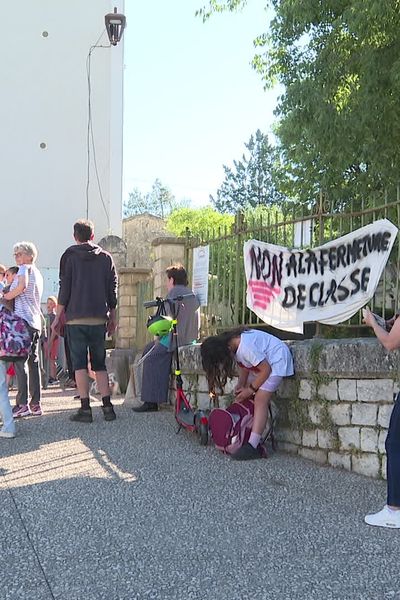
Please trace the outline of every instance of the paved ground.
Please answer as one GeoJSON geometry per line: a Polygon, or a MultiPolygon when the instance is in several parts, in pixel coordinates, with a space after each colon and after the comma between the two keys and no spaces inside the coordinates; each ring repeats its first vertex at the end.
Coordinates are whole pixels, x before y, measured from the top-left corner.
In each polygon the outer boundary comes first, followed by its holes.
{"type": "Polygon", "coordinates": [[[137,415],[122,405],[117,407],[118,421],[104,423],[98,402],[94,406],[94,422],[90,425],[69,423],[68,416],[76,404],[71,393],[45,392],[45,417],[30,417],[20,422],[16,440],[0,440],[0,567],[2,600],[121,600],[217,600],[400,599],[400,574],[398,564],[400,532],[366,527],[363,523],[364,513],[382,507],[385,495],[385,483],[313,464],[278,452],[266,460],[243,464],[234,462],[211,448],[200,447],[194,435],[183,432],[177,435],[171,412],[137,415]]]}

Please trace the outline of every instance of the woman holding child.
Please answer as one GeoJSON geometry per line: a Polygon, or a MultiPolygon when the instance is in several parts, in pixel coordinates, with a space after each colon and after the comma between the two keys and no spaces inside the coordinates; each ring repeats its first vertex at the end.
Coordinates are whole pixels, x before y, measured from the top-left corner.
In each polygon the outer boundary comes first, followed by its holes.
{"type": "Polygon", "coordinates": [[[14,418],[30,415],[40,416],[42,414],[41,407],[41,390],[39,356],[39,341],[42,324],[41,317],[41,298],[43,290],[43,278],[35,263],[37,256],[36,246],[31,242],[23,241],[14,245],[14,257],[18,267],[18,272],[12,283],[8,292],[4,293],[4,299],[8,301],[14,301],[14,310],[15,314],[25,320],[28,326],[32,342],[30,354],[27,360],[15,363],[18,386],[16,405],[13,410],[14,418]],[[28,386],[31,399],[28,407],[28,386]]]}

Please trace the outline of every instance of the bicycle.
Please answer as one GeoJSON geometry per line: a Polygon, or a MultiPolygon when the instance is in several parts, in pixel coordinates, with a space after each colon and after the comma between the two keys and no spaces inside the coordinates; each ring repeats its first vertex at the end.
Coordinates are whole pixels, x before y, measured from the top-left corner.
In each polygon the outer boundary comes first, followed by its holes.
{"type": "Polygon", "coordinates": [[[172,333],[172,345],[175,362],[175,367],[174,372],[176,380],[176,392],[174,413],[178,426],[177,434],[183,428],[198,434],[201,445],[207,445],[209,436],[208,421],[208,412],[204,410],[196,409],[192,407],[183,389],[183,380],[181,374],[178,347],[178,317],[180,305],[186,298],[193,297],[195,294],[187,294],[178,296],[173,299],[165,299],[158,296],[155,300],[143,302],[145,308],[157,307],[156,315],[149,317],[147,327],[150,333],[157,336],[167,335],[172,333]],[[166,304],[169,308],[170,316],[167,315],[166,304]]]}

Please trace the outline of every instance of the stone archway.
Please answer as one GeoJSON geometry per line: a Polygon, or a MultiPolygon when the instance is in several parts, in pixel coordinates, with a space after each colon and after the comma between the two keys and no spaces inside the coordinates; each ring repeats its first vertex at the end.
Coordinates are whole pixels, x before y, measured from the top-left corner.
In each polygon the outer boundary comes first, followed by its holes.
{"type": "Polygon", "coordinates": [[[111,254],[114,260],[117,271],[118,271],[122,268],[126,267],[127,250],[127,246],[124,240],[118,236],[114,235],[107,235],[101,239],[98,243],[98,245],[111,254]]]}

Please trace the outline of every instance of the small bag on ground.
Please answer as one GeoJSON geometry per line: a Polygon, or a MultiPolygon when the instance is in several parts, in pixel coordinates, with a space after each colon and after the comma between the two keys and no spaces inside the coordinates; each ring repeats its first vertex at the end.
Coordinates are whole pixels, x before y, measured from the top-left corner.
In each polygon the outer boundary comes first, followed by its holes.
{"type": "Polygon", "coordinates": [[[209,426],[213,440],[217,449],[229,454],[233,454],[244,444],[248,442],[253,424],[254,412],[254,402],[251,400],[247,400],[241,403],[235,401],[225,409],[220,408],[216,408],[211,411],[209,418],[209,426]]]}
{"type": "MultiPolygon", "coordinates": [[[[209,418],[209,427],[215,446],[220,450],[228,454],[233,454],[244,444],[248,442],[252,429],[254,417],[254,401],[249,399],[241,403],[235,401],[225,409],[220,408],[216,408],[211,411],[209,418]]],[[[275,449],[274,428],[277,412],[275,404],[271,402],[269,408],[269,414],[265,432],[262,438],[262,446],[269,440],[272,444],[272,448],[275,449]]],[[[266,451],[264,446],[265,454],[266,456],[266,451]]]]}
{"type": "Polygon", "coordinates": [[[0,312],[0,360],[9,361],[13,362],[21,360],[26,360],[29,354],[31,348],[32,340],[27,324],[23,319],[3,308],[0,312]]]}

